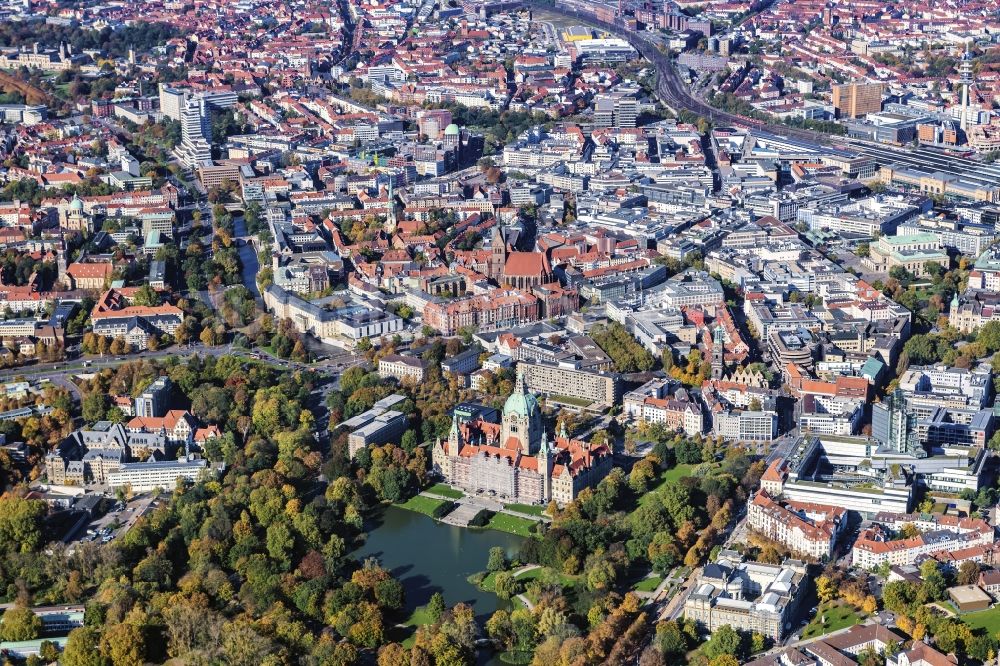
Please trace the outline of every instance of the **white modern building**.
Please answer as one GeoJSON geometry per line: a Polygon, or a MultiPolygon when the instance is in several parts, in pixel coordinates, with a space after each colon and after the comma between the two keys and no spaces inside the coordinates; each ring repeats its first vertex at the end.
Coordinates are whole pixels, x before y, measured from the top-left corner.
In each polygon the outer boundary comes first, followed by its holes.
{"type": "Polygon", "coordinates": [[[189,456],[182,460],[132,463],[124,463],[116,470],[108,473],[108,484],[113,488],[129,487],[132,492],[147,492],[159,488],[171,490],[179,478],[191,482],[207,477],[213,473],[213,469],[207,460],[189,456]]]}

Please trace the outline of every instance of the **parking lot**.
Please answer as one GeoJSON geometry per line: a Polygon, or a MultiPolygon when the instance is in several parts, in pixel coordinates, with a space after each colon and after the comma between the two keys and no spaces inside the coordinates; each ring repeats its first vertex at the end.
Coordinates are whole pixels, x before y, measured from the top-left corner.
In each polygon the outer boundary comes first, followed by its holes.
{"type": "Polygon", "coordinates": [[[140,517],[156,506],[157,500],[152,494],[143,494],[135,497],[124,503],[116,499],[110,498],[114,505],[105,514],[94,519],[82,530],[77,539],[78,542],[90,542],[107,543],[124,535],[135,523],[140,517]]]}

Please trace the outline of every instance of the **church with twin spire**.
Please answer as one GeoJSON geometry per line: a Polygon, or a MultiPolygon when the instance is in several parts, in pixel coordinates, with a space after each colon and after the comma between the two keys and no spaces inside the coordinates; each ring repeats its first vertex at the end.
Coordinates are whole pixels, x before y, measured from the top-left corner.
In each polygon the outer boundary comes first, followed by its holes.
{"type": "Polygon", "coordinates": [[[432,452],[433,469],[446,482],[471,494],[486,493],[498,500],[530,504],[555,501],[559,504],[570,503],[584,488],[594,486],[609,473],[612,467],[612,453],[608,445],[591,446],[588,442],[569,438],[565,430],[551,440],[545,430],[542,413],[536,397],[527,390],[523,374],[519,373],[514,392],[505,402],[500,423],[494,423],[478,417],[464,422],[454,415],[449,438],[437,441],[432,452]]]}

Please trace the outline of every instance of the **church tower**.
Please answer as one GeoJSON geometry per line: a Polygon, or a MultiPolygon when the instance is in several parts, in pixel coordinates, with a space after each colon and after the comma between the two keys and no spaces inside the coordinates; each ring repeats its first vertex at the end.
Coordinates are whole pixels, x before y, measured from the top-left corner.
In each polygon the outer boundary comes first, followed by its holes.
{"type": "Polygon", "coordinates": [[[385,227],[387,234],[391,235],[396,232],[398,221],[397,223],[396,207],[394,191],[394,182],[395,178],[394,174],[389,174],[388,193],[388,212],[385,227]]]}
{"type": "Polygon", "coordinates": [[[502,275],[507,258],[507,245],[502,223],[498,218],[497,225],[494,230],[491,242],[492,255],[490,260],[489,277],[496,278],[502,275]]]}
{"type": "Polygon", "coordinates": [[[67,284],[66,280],[68,263],[65,235],[61,235],[60,240],[60,245],[57,256],[57,283],[62,284],[67,284]]]}
{"type": "Polygon", "coordinates": [[[712,378],[717,380],[722,378],[725,370],[724,359],[724,339],[723,335],[724,331],[722,326],[718,325],[714,330],[713,336],[712,355],[712,378]]]}

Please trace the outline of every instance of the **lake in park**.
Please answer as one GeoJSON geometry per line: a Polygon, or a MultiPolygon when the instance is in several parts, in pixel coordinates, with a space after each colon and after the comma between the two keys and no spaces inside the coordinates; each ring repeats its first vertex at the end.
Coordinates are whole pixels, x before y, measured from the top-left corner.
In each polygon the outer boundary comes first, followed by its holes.
{"type": "Polygon", "coordinates": [[[358,558],[376,557],[405,587],[406,614],[427,603],[434,592],[441,591],[448,608],[462,601],[473,606],[477,617],[482,624],[497,608],[510,608],[508,604],[489,592],[482,591],[466,580],[476,572],[485,571],[490,547],[504,547],[509,557],[516,555],[524,538],[499,531],[462,528],[440,523],[425,515],[389,505],[369,522],[367,542],[353,554],[358,558]]]}

